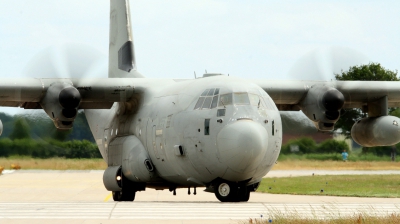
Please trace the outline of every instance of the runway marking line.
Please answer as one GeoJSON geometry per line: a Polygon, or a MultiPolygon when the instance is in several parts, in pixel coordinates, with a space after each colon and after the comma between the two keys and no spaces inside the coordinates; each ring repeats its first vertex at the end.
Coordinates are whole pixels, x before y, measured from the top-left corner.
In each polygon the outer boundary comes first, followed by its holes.
{"type": "Polygon", "coordinates": [[[111,198],[112,194],[111,192],[109,195],[108,194],[104,200],[104,202],[106,202],[111,198]]]}

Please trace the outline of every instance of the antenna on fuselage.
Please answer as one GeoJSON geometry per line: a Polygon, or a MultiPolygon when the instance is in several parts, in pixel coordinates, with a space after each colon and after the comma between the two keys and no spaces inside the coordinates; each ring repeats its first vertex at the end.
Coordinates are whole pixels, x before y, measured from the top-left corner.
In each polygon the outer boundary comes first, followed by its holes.
{"type": "Polygon", "coordinates": [[[194,70],[194,75],[195,79],[197,79],[196,72],[194,70]]]}
{"type": "Polygon", "coordinates": [[[205,68],[205,73],[208,73],[206,69],[205,68]]]}

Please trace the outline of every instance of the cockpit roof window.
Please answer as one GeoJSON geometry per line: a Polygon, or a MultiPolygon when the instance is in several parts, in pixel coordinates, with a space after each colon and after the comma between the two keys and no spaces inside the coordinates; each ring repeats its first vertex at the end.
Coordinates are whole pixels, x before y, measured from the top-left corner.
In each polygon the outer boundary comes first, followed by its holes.
{"type": "Polygon", "coordinates": [[[213,96],[214,94],[214,90],[216,89],[210,89],[207,95],[208,96],[213,96]]]}
{"type": "Polygon", "coordinates": [[[209,91],[209,89],[207,89],[200,95],[203,96],[207,96],[207,95],[209,91]]]}

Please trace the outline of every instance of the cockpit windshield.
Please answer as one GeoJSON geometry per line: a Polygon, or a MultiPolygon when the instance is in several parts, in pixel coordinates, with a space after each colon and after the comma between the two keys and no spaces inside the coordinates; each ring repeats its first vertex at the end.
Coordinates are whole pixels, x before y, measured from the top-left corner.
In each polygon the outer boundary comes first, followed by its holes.
{"type": "Polygon", "coordinates": [[[203,91],[196,104],[194,109],[212,109],[218,107],[225,107],[228,105],[249,105],[265,108],[274,109],[274,107],[270,105],[265,103],[264,99],[260,95],[244,92],[239,92],[224,94],[219,95],[219,88],[214,89],[207,89],[203,91]]]}

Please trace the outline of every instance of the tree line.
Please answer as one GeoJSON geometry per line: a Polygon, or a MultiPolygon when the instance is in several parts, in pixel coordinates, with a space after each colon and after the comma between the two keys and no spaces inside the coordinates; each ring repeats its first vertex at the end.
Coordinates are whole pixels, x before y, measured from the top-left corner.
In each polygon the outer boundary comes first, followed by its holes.
{"type": "Polygon", "coordinates": [[[73,129],[66,131],[57,130],[51,120],[43,111],[28,114],[14,115],[9,115],[4,113],[0,113],[0,118],[3,123],[3,133],[0,139],[0,157],[6,157],[15,155],[42,158],[60,157],[71,158],[101,158],[101,155],[96,144],[94,143],[94,139],[89,127],[87,121],[83,112],[78,113],[76,120],[75,118],[73,129]]]}

